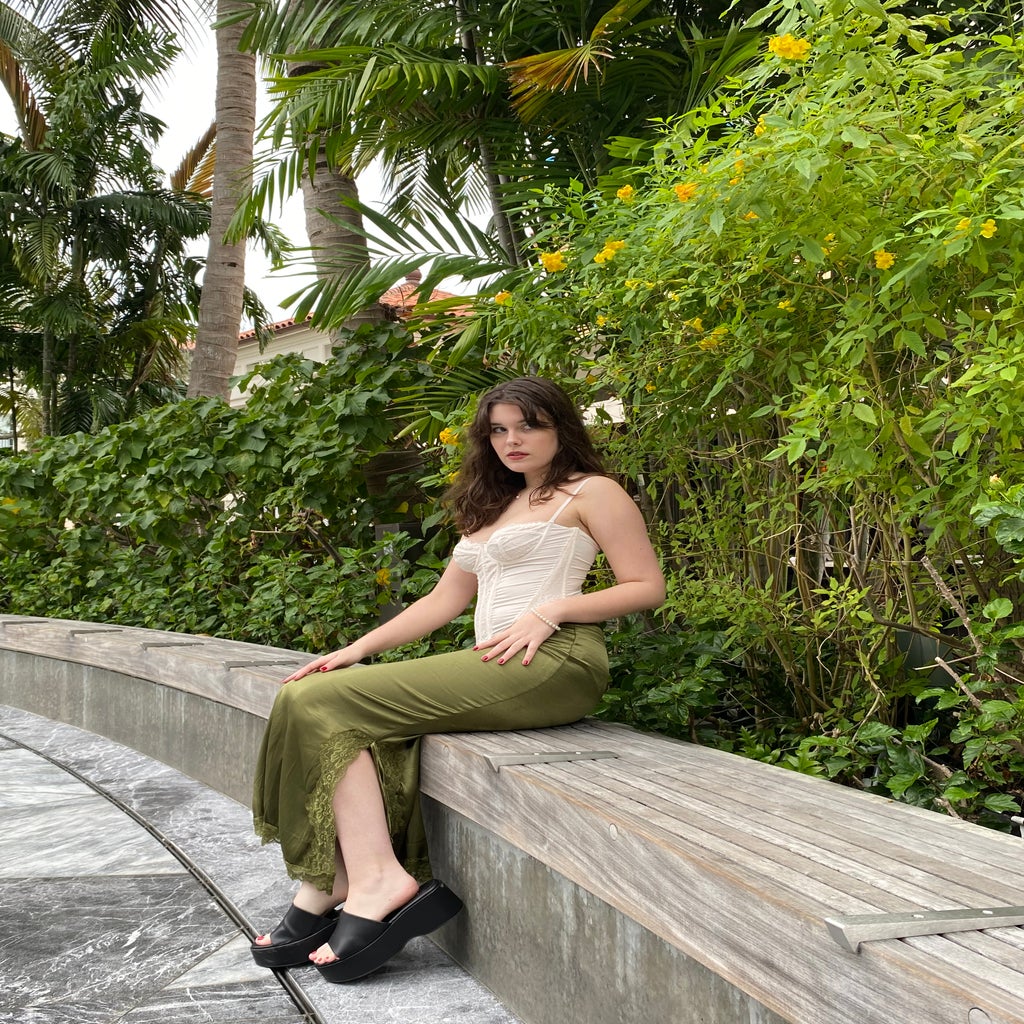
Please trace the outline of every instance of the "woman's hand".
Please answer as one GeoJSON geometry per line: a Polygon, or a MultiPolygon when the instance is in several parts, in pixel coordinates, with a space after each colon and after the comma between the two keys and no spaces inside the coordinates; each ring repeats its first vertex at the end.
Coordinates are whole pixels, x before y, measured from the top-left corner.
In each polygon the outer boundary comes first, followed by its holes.
{"type": "Polygon", "coordinates": [[[481,660],[485,662],[496,659],[501,666],[521,650],[526,650],[522,662],[524,666],[529,665],[540,645],[555,632],[556,628],[545,621],[532,611],[527,611],[509,627],[494,636],[476,645],[475,650],[490,648],[481,660]]]}
{"type": "Polygon", "coordinates": [[[282,685],[301,678],[316,671],[324,672],[351,666],[362,660],[363,656],[354,645],[350,645],[316,659],[298,669],[282,681],[282,685]]]}

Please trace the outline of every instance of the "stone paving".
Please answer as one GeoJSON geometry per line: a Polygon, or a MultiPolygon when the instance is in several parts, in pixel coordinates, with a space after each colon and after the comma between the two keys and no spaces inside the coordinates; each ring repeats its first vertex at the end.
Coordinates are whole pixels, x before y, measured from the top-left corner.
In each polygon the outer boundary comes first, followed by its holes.
{"type": "Polygon", "coordinates": [[[272,925],[289,901],[295,885],[282,874],[276,846],[261,847],[251,830],[248,809],[165,765],[94,734],[0,705],[0,1014],[0,1024],[249,1024],[446,1024],[518,1024],[517,1019],[428,939],[415,939],[380,972],[345,987],[327,984],[312,967],[277,975],[254,966],[247,948],[257,927],[272,925]]]}

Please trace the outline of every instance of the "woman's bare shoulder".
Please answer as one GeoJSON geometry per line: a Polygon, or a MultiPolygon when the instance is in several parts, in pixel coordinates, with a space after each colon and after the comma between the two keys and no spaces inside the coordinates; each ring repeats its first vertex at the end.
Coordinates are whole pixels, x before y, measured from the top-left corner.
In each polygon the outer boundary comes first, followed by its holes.
{"type": "Polygon", "coordinates": [[[591,498],[595,496],[603,498],[612,496],[629,498],[627,493],[618,482],[611,477],[599,475],[594,475],[579,479],[571,485],[573,489],[580,488],[579,497],[587,496],[591,498]]]}

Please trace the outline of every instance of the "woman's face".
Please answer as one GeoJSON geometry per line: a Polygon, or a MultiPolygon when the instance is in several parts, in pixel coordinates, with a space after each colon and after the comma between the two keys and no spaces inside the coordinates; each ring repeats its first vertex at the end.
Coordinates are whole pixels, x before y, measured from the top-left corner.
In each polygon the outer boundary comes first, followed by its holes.
{"type": "Polygon", "coordinates": [[[491,444],[500,461],[508,468],[525,476],[528,484],[535,486],[545,479],[548,468],[559,448],[557,429],[542,415],[534,427],[526,423],[520,406],[503,403],[494,403],[489,409],[490,435],[491,444]]]}

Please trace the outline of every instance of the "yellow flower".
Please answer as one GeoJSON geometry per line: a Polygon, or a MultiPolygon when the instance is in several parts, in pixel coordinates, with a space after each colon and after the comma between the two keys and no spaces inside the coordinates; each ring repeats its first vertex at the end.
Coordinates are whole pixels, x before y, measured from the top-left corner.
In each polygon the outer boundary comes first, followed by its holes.
{"type": "Polygon", "coordinates": [[[792,302],[788,299],[783,299],[777,303],[777,308],[786,312],[791,312],[795,308],[792,302]]]}
{"type": "Polygon", "coordinates": [[[502,290],[495,294],[494,298],[494,302],[499,305],[504,305],[508,303],[512,297],[512,293],[506,290],[502,290]]]}
{"type": "Polygon", "coordinates": [[[874,252],[874,258],[875,266],[879,269],[889,269],[895,264],[896,256],[892,253],[887,251],[883,248],[874,252]]]}
{"type": "Polygon", "coordinates": [[[961,232],[967,232],[971,229],[972,221],[970,218],[965,217],[958,221],[955,230],[961,232]]]}
{"type": "Polygon", "coordinates": [[[834,242],[836,237],[835,233],[829,232],[824,238],[824,242],[827,244],[834,242]]]}
{"type": "Polygon", "coordinates": [[[649,382],[645,384],[645,391],[648,393],[652,393],[656,390],[656,386],[653,383],[649,382]]]}
{"type": "Polygon", "coordinates": [[[389,587],[391,578],[389,568],[382,568],[377,571],[375,578],[377,585],[383,588],[389,587]]]}
{"type": "Polygon", "coordinates": [[[698,333],[702,333],[704,329],[702,319],[701,317],[695,317],[689,320],[684,321],[684,325],[688,326],[698,333]]]}
{"type": "Polygon", "coordinates": [[[742,174],[745,169],[745,160],[741,158],[734,161],[734,169],[737,174],[742,174]]]}
{"type": "Polygon", "coordinates": [[[625,280],[624,284],[627,289],[635,289],[640,286],[642,282],[638,279],[630,278],[625,280]]]}
{"type": "Polygon", "coordinates": [[[680,202],[688,202],[694,196],[697,191],[698,187],[696,183],[679,183],[674,186],[674,191],[677,197],[680,202]]]}
{"type": "Polygon", "coordinates": [[[770,52],[783,59],[798,61],[806,60],[811,50],[811,44],[805,39],[798,39],[789,33],[779,36],[774,36],[769,41],[768,47],[770,52]]]}
{"type": "Polygon", "coordinates": [[[741,180],[741,176],[736,176],[728,180],[729,185],[734,185],[738,184],[741,180]]]}
{"type": "Polygon", "coordinates": [[[626,246],[626,242],[619,240],[609,240],[601,251],[595,255],[594,260],[597,264],[602,264],[613,259],[616,253],[626,246]]]}
{"type": "Polygon", "coordinates": [[[982,224],[978,234],[985,238],[991,238],[996,234],[998,229],[995,220],[991,218],[988,218],[982,224]]]}
{"type": "Polygon", "coordinates": [[[601,327],[605,326],[608,322],[608,318],[602,314],[598,314],[595,319],[596,326],[601,327]]]}
{"type": "Polygon", "coordinates": [[[625,202],[631,202],[635,194],[635,190],[633,186],[627,184],[618,189],[616,193],[617,198],[625,202]]]}
{"type": "Polygon", "coordinates": [[[439,437],[440,442],[445,445],[456,445],[460,443],[458,433],[451,429],[446,427],[440,432],[439,437]]]}
{"type": "Polygon", "coordinates": [[[704,351],[711,351],[719,347],[721,343],[721,338],[713,335],[708,335],[700,340],[697,344],[700,349],[704,351]]]}
{"type": "Polygon", "coordinates": [[[454,471],[446,475],[446,483],[453,484],[457,480],[459,475],[458,471],[454,471]]]}
{"type": "Polygon", "coordinates": [[[539,257],[540,261],[545,271],[551,273],[560,271],[566,269],[566,262],[563,252],[540,252],[539,257]]]}
{"type": "Polygon", "coordinates": [[[751,221],[759,219],[758,215],[753,211],[748,211],[743,217],[744,220],[751,221]]]}
{"type": "Polygon", "coordinates": [[[765,132],[767,130],[764,116],[760,116],[753,131],[756,136],[762,136],[765,132]]]}

